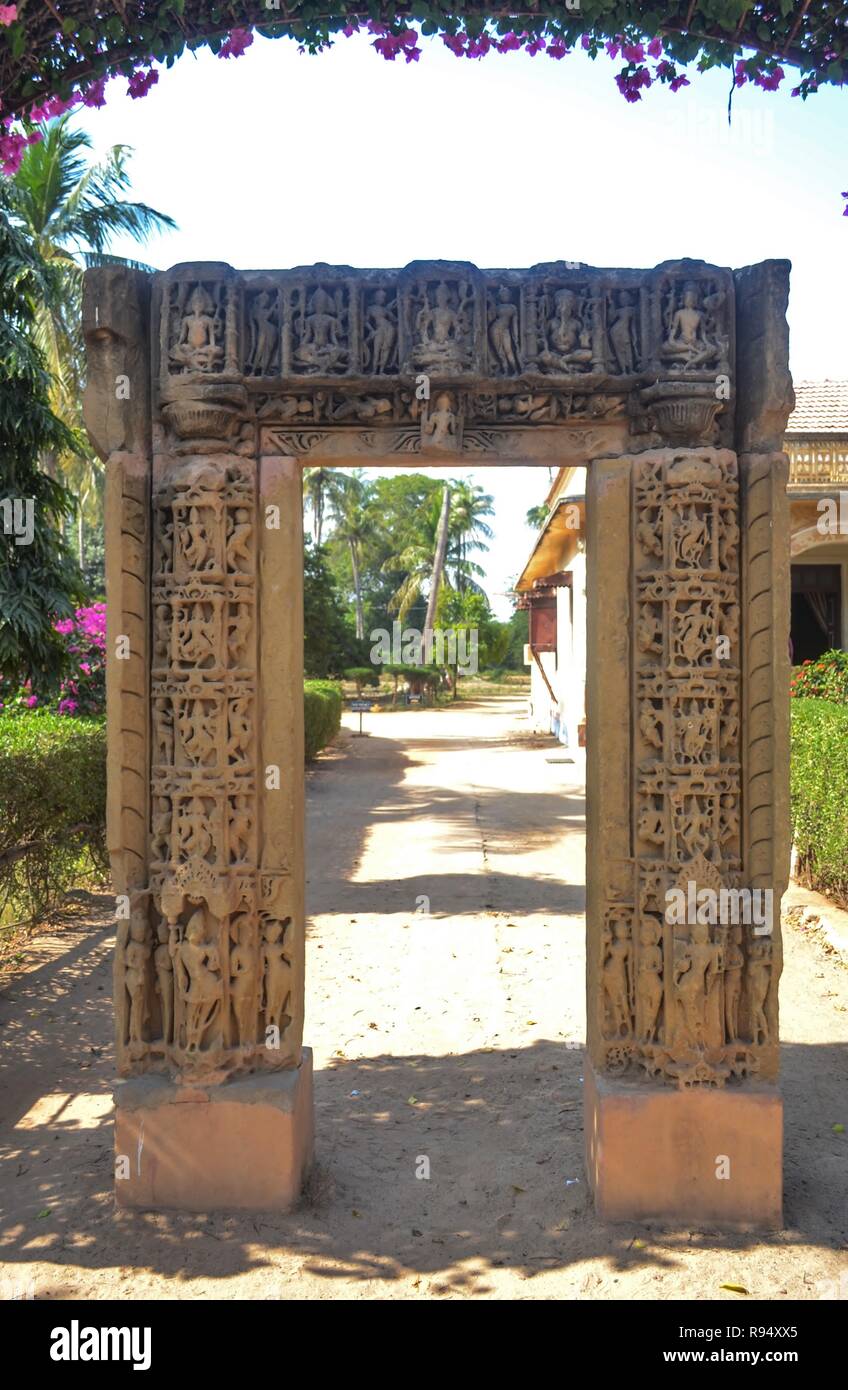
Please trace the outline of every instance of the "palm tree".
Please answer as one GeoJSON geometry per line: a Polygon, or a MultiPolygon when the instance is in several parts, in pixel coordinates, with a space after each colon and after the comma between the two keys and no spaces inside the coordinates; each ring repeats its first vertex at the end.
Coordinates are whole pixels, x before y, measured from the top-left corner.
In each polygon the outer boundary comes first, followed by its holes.
{"type": "Polygon", "coordinates": [[[526,513],[526,522],[528,526],[535,530],[541,529],[548,517],[549,509],[546,504],[539,504],[529,508],[526,513]]]}
{"type": "MultiPolygon", "coordinates": [[[[372,521],[368,511],[371,489],[360,469],[348,474],[337,472],[331,499],[334,521],[334,537],[347,545],[351,561],[354,589],[356,636],[360,639],[364,638],[364,619],[361,571],[362,548],[372,531],[372,521]]],[[[316,469],[311,472],[326,471],[316,469]]]]}
{"type": "MultiPolygon", "coordinates": [[[[453,495],[451,505],[451,535],[453,542],[451,562],[454,568],[456,587],[460,594],[467,587],[470,573],[474,571],[480,572],[480,568],[469,561],[468,555],[471,550],[488,551],[485,541],[492,538],[493,531],[484,518],[494,515],[494,500],[492,495],[484,493],[482,486],[466,479],[453,484],[453,495]]],[[[470,587],[477,588],[472,581],[470,587]]]]}
{"type": "Polygon", "coordinates": [[[14,178],[0,181],[0,204],[50,274],[52,289],[36,306],[34,336],[52,378],[51,406],[75,434],[78,447],[76,463],[71,464],[72,454],[47,454],[41,463],[53,477],[59,465],[67,474],[77,496],[81,498],[79,545],[82,552],[82,513],[101,490],[102,469],[82,429],[81,402],[84,355],[81,322],[83,271],[88,266],[103,263],[141,265],[107,254],[113,236],[125,233],[141,244],[154,232],[176,226],[174,220],[143,203],[125,199],[131,183],[127,165],[131,151],[126,145],[114,145],[100,162],[90,161],[91,139],[84,131],[71,128],[68,115],[41,126],[42,141],[29,146],[14,178]]]}
{"type": "Polygon", "coordinates": [[[410,517],[406,518],[399,550],[389,555],[380,568],[384,574],[402,574],[404,578],[388,604],[389,612],[396,613],[402,623],[422,593],[432,582],[439,526],[443,505],[443,493],[431,492],[410,517]]]}
{"type": "Polygon", "coordinates": [[[331,468],[313,467],[304,469],[303,488],[304,497],[312,513],[312,522],[313,538],[316,547],[321,545],[324,521],[328,510],[332,508],[344,489],[344,480],[340,471],[331,468]]]}

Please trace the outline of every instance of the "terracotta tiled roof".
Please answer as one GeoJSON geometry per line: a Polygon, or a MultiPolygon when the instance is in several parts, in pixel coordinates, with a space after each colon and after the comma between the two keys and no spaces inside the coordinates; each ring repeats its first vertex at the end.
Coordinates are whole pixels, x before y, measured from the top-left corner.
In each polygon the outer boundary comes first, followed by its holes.
{"type": "Polygon", "coordinates": [[[800,436],[818,434],[848,434],[848,380],[825,380],[794,383],[796,406],[789,418],[786,430],[787,435],[800,436]]]}

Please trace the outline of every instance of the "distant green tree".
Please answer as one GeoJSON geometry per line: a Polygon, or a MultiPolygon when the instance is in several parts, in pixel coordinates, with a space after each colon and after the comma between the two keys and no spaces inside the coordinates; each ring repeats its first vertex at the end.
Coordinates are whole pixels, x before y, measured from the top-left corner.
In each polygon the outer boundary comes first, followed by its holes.
{"type": "Polygon", "coordinates": [[[45,264],[0,208],[0,504],[0,674],[13,685],[28,680],[42,690],[55,689],[67,662],[66,645],[54,628],[56,618],[69,618],[86,596],[82,575],[63,537],[61,528],[74,516],[75,502],[68,489],[40,469],[38,460],[48,453],[72,452],[77,446],[72,432],[50,410],[51,381],[34,337],[38,306],[56,292],[53,269],[45,264]],[[32,505],[32,539],[15,533],[15,504],[23,518],[32,505]]]}
{"type": "Polygon", "coordinates": [[[524,647],[529,641],[529,616],[527,610],[515,609],[508,622],[509,640],[502,664],[509,670],[527,671],[524,661],[524,647]]]}
{"type": "Polygon", "coordinates": [[[316,547],[308,537],[304,549],[304,671],[308,678],[338,677],[349,667],[364,665],[368,658],[368,645],[357,640],[353,626],[346,614],[344,601],[335,582],[323,547],[316,547]]]}

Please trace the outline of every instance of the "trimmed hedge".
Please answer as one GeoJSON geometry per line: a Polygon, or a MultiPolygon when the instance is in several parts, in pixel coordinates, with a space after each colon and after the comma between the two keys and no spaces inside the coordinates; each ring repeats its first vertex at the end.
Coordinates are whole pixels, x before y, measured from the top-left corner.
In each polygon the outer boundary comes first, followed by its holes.
{"type": "Polygon", "coordinates": [[[791,800],[793,833],[797,856],[796,877],[809,887],[820,890],[848,907],[848,707],[820,699],[796,699],[791,701],[791,800]]]}
{"type": "MultiPolygon", "coordinates": [[[[106,808],[106,722],[35,712],[0,716],[0,926],[37,921],[57,905],[66,892],[88,876],[108,873],[105,826],[106,808]]],[[[341,686],[329,680],[304,681],[305,743],[306,760],[310,760],[335,737],[340,727],[343,702],[341,686]]]]}
{"type": "Polygon", "coordinates": [[[105,841],[106,773],[106,734],[104,721],[36,713],[0,718],[0,924],[34,921],[51,910],[74,883],[94,872],[105,873],[108,865],[105,841]]]}
{"type": "Polygon", "coordinates": [[[343,694],[340,686],[335,682],[327,680],[306,680],[304,684],[305,757],[307,762],[315,758],[318,752],[330,742],[339,731],[343,705],[343,694]]]}

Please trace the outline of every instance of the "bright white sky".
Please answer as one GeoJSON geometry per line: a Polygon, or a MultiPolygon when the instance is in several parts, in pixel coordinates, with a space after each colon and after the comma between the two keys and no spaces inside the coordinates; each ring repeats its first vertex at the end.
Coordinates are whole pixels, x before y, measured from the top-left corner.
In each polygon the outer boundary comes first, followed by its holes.
{"type": "MultiPolygon", "coordinates": [[[[359,35],[314,58],[300,55],[292,41],[258,39],[241,59],[220,60],[207,52],[184,56],[141,101],[126,98],[123,78],[109,84],[106,107],[80,117],[99,150],[117,141],[133,146],[133,195],[174,216],[180,228],[139,250],[126,240],[111,248],[163,268],[185,260],[221,260],[240,268],[277,268],[317,262],[394,267],[421,258],[467,259],[482,267],[519,267],[561,258],[602,266],[643,267],[686,255],[733,267],[776,256],[793,261],[790,312],[792,370],[796,379],[848,376],[848,222],[839,191],[848,188],[848,93],[828,89],[804,103],[790,97],[792,69],[782,92],[771,94],[747,87],[734,93],[734,122],[727,132],[728,73],[709,74],[677,93],[653,88],[638,105],[627,105],[614,86],[615,63],[577,53],[559,62],[517,53],[459,61],[438,42],[426,42],[419,64],[387,63],[359,35]]],[[[547,469],[475,469],[475,476],[496,499],[495,538],[485,563],[487,589],[500,616],[510,611],[505,595],[533,543],[523,513],[548,491],[547,469]]]]}

